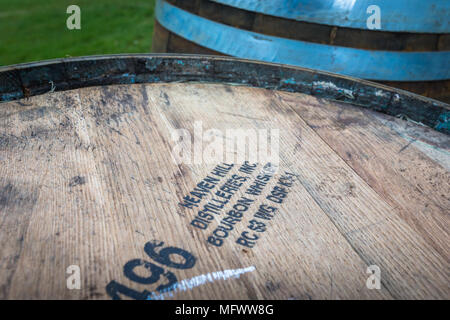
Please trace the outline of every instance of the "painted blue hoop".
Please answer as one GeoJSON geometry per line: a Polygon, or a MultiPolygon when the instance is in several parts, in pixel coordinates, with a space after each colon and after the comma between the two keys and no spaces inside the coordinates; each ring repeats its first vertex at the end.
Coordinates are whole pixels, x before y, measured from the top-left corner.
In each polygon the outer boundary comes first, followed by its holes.
{"type": "Polygon", "coordinates": [[[380,8],[381,16],[381,31],[424,33],[450,33],[450,1],[446,0],[326,0],[212,0],[214,2],[250,11],[288,19],[335,26],[362,29],[367,29],[367,18],[372,14],[366,12],[369,6],[376,5],[380,8]]]}

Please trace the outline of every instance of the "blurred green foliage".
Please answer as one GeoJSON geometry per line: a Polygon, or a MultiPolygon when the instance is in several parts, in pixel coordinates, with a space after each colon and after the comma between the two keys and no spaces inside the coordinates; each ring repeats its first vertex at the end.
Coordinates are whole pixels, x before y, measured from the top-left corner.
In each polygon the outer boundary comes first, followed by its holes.
{"type": "Polygon", "coordinates": [[[47,59],[98,54],[129,53],[141,53],[150,52],[153,27],[155,0],[0,0],[0,65],[6,65],[47,59]],[[67,7],[72,4],[77,4],[81,10],[81,30],[67,30],[66,21],[69,16],[66,12],[67,7]]]}

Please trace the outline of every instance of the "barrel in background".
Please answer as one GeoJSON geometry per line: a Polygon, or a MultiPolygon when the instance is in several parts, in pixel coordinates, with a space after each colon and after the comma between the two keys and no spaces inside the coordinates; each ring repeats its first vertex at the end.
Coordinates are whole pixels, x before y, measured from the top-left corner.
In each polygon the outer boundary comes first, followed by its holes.
{"type": "Polygon", "coordinates": [[[241,0],[190,1],[178,0],[158,0],[152,51],[159,52],[221,54],[266,61],[284,63],[376,81],[444,101],[450,101],[450,43],[449,24],[450,4],[446,1],[435,0],[427,2],[411,1],[401,9],[401,4],[387,1],[360,1],[338,6],[336,1],[304,1],[300,2],[241,0]],[[365,27],[368,5],[378,4],[381,9],[381,30],[369,30],[365,27]]]}

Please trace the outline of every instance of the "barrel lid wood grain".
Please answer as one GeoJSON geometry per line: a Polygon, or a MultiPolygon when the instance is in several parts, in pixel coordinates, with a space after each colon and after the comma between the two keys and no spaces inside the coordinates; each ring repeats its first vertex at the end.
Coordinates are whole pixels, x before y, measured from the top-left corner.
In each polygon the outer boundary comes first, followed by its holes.
{"type": "Polygon", "coordinates": [[[0,68],[0,217],[0,299],[424,299],[448,299],[450,159],[447,104],[369,82],[306,69],[221,57],[178,55],[117,55],[55,60],[0,68]],[[269,147],[278,140],[278,162],[263,156],[254,161],[240,161],[227,146],[227,130],[243,130],[248,133],[247,145],[261,151],[261,134],[267,134],[269,147]],[[219,141],[234,161],[210,161],[203,153],[212,140],[219,141]],[[177,162],[174,150],[179,146],[191,151],[191,161],[177,162]],[[376,289],[372,272],[379,271],[380,289],[376,289]],[[173,139],[182,132],[183,140],[173,139]],[[80,289],[76,288],[79,273],[80,289]]]}

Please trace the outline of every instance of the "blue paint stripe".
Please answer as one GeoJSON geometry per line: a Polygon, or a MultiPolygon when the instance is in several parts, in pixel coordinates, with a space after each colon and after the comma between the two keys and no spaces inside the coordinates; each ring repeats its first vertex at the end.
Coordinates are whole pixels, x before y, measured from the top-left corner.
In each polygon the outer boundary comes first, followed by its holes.
{"type": "Polygon", "coordinates": [[[367,12],[367,8],[372,5],[380,6],[381,13],[381,30],[385,31],[400,32],[431,33],[450,33],[450,0],[444,0],[211,0],[215,2],[246,10],[288,19],[328,25],[361,29],[367,29],[367,19],[371,14],[367,12]]]}
{"type": "Polygon", "coordinates": [[[287,64],[360,78],[374,80],[397,81],[425,81],[450,79],[450,51],[430,52],[406,52],[365,50],[306,42],[269,36],[235,28],[200,17],[178,8],[162,0],[157,0],[156,13],[157,21],[167,29],[186,39],[204,47],[235,57],[287,64]]]}

